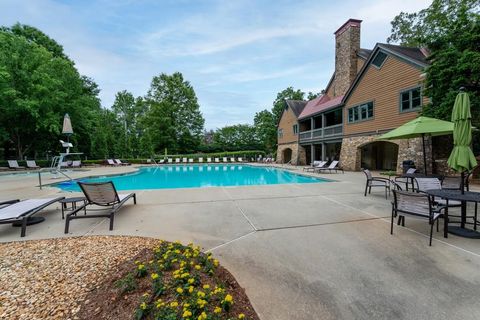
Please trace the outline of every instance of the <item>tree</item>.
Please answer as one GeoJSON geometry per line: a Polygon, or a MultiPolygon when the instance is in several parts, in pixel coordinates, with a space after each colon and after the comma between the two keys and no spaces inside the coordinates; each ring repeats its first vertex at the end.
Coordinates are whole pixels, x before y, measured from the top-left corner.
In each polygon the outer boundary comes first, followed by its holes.
{"type": "Polygon", "coordinates": [[[255,129],[253,126],[246,124],[237,124],[239,125],[227,126],[217,130],[214,134],[213,140],[215,144],[219,145],[223,150],[227,151],[250,150],[255,150],[259,148],[260,144],[255,134],[255,129]]]}
{"type": "Polygon", "coordinates": [[[167,148],[173,151],[180,152],[193,152],[200,145],[204,122],[194,89],[189,82],[184,80],[181,73],[177,72],[171,75],[161,74],[153,78],[150,89],[146,97],[146,101],[149,109],[146,116],[145,123],[148,135],[155,141],[154,146],[155,151],[160,152],[167,148]]]}
{"type": "Polygon", "coordinates": [[[312,100],[322,95],[323,93],[324,95],[324,90],[322,90],[322,92],[315,93],[313,92],[308,92],[307,97],[307,101],[312,100]]]}
{"type": "Polygon", "coordinates": [[[27,38],[23,35],[19,35],[11,29],[5,28],[0,29],[0,115],[0,127],[4,128],[0,136],[7,139],[6,145],[14,148],[18,159],[28,155],[35,156],[44,153],[48,150],[59,150],[58,139],[61,133],[62,120],[65,113],[70,113],[75,133],[72,138],[74,142],[80,141],[88,148],[95,118],[100,108],[98,93],[98,89],[92,81],[79,75],[72,62],[60,55],[57,56],[41,44],[48,38],[51,46],[54,41],[46,36],[40,37],[42,33],[38,30],[30,27],[28,30],[35,31],[36,37],[27,38]],[[36,39],[43,39],[37,44],[36,39]]]}
{"type": "Polygon", "coordinates": [[[134,96],[130,93],[125,90],[117,93],[115,99],[112,109],[116,117],[116,120],[120,122],[122,129],[119,138],[123,142],[120,149],[122,157],[132,157],[132,143],[135,143],[136,137],[136,126],[137,122],[136,111],[136,104],[134,96]]]}
{"type": "Polygon", "coordinates": [[[289,99],[292,100],[303,100],[305,95],[305,93],[298,89],[296,91],[293,87],[289,87],[278,93],[276,98],[273,103],[272,114],[273,112],[275,124],[278,124],[279,121],[284,108],[285,108],[285,100],[289,99]]]}
{"type": "Polygon", "coordinates": [[[277,138],[277,132],[276,128],[277,124],[275,121],[273,113],[267,110],[263,110],[255,114],[254,121],[255,135],[256,133],[257,138],[263,146],[264,150],[268,152],[273,152],[276,146],[277,138]]]}
{"type": "Polygon", "coordinates": [[[480,5],[478,0],[434,0],[429,7],[416,13],[410,13],[402,12],[393,19],[392,24],[391,36],[386,41],[390,43],[399,43],[400,45],[417,47],[428,46],[437,39],[443,37],[450,32],[451,28],[455,26],[459,20],[466,18],[469,20],[477,16],[480,9],[480,5]]]}

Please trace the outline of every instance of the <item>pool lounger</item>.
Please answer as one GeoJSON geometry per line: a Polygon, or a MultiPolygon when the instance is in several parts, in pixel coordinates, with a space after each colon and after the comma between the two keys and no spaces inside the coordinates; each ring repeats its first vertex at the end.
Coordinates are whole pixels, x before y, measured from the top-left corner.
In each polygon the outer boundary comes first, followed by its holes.
{"type": "Polygon", "coordinates": [[[16,200],[6,201],[0,203],[0,224],[21,223],[21,237],[25,236],[29,218],[38,212],[50,205],[60,200],[64,199],[64,197],[55,197],[57,198],[35,199],[29,199],[22,201],[16,200]]]}
{"type": "Polygon", "coordinates": [[[131,198],[133,198],[134,204],[136,204],[136,193],[124,194],[118,194],[112,181],[96,183],[86,183],[78,182],[78,184],[82,190],[87,200],[86,204],[82,205],[66,215],[65,230],[66,235],[69,231],[70,220],[77,219],[106,217],[110,219],[110,225],[109,230],[113,230],[114,216],[116,212],[120,209],[125,202],[131,198]],[[89,214],[87,210],[84,215],[77,215],[78,212],[83,210],[90,205],[105,207],[106,213],[94,214],[89,214]]]}

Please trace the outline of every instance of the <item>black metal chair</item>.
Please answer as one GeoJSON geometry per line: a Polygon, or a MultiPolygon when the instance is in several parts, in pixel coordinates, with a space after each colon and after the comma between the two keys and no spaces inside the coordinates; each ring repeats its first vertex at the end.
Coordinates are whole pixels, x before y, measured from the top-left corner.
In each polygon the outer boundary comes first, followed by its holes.
{"type": "MultiPolygon", "coordinates": [[[[393,190],[394,199],[392,203],[391,222],[391,234],[393,234],[393,228],[394,220],[398,215],[398,225],[405,226],[405,216],[408,215],[419,218],[428,219],[430,226],[430,231],[429,244],[431,247],[432,243],[433,226],[437,220],[437,232],[438,230],[438,219],[444,215],[440,212],[446,208],[442,206],[435,206],[432,197],[427,194],[393,190]]],[[[448,218],[445,216],[444,223],[444,227],[446,231],[448,227],[448,218]]]]}
{"type": "Polygon", "coordinates": [[[370,195],[371,191],[371,187],[381,187],[385,189],[385,197],[388,198],[387,191],[390,192],[390,186],[392,181],[386,178],[380,177],[373,177],[369,169],[364,169],[363,171],[367,178],[365,188],[364,196],[367,196],[367,190],[370,195]]]}
{"type": "Polygon", "coordinates": [[[68,233],[70,220],[77,219],[106,217],[110,219],[110,225],[109,230],[113,230],[114,216],[124,203],[132,197],[135,205],[136,203],[136,193],[124,194],[118,194],[112,181],[107,182],[97,183],[86,183],[78,182],[86,198],[86,204],[76,208],[75,210],[66,215],[65,233],[68,233]],[[93,214],[79,215],[77,213],[87,207],[93,205],[95,206],[106,207],[99,210],[107,210],[107,213],[93,214]]]}

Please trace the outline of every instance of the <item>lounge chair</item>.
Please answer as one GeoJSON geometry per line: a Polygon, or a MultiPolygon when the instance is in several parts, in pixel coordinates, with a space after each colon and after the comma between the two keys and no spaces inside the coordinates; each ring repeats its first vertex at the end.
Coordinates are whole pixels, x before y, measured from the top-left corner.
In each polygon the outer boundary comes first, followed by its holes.
{"type": "Polygon", "coordinates": [[[165,163],[165,159],[160,159],[158,163],[159,164],[164,164],[165,163]]]}
{"type": "Polygon", "coordinates": [[[230,160],[232,162],[236,162],[234,157],[231,157],[230,160]]]}
{"type": "Polygon", "coordinates": [[[316,171],[318,170],[318,172],[325,171],[333,172],[331,171],[335,170],[335,172],[342,171],[343,174],[344,172],[344,170],[340,167],[338,166],[339,162],[339,161],[334,160],[336,161],[332,161],[328,167],[317,168],[316,171]]]}
{"type": "Polygon", "coordinates": [[[207,158],[207,163],[211,163],[212,162],[212,158],[207,158]]]}
{"type": "Polygon", "coordinates": [[[122,166],[127,166],[131,164],[127,162],[123,162],[119,159],[114,159],[115,163],[122,166]]]}
{"type": "Polygon", "coordinates": [[[219,163],[219,161],[220,163],[219,158],[216,158],[214,159],[215,163],[219,163]]]}
{"type": "Polygon", "coordinates": [[[223,158],[222,162],[227,163],[228,161],[227,157],[223,157],[223,158]]]}
{"type": "Polygon", "coordinates": [[[363,171],[366,176],[367,180],[366,182],[364,196],[367,196],[367,190],[370,195],[372,187],[380,187],[385,189],[385,198],[388,199],[387,190],[390,194],[390,190],[392,181],[386,178],[382,177],[373,177],[370,171],[370,170],[367,169],[363,170],[363,171]]]}
{"type": "Polygon", "coordinates": [[[21,169],[27,169],[23,166],[19,166],[17,160],[8,160],[8,165],[10,169],[18,170],[21,169]]]}
{"type": "Polygon", "coordinates": [[[118,162],[117,164],[113,159],[107,159],[107,164],[111,166],[119,166],[118,162]]]}
{"type": "Polygon", "coordinates": [[[175,158],[175,163],[180,163],[180,158],[175,158]]]}
{"type": "MultiPolygon", "coordinates": [[[[26,228],[28,224],[30,218],[35,214],[48,206],[64,198],[65,197],[55,197],[57,198],[37,199],[30,199],[22,201],[16,200],[1,202],[0,205],[0,224],[8,224],[15,223],[21,225],[21,237],[24,237],[26,233],[26,228]]],[[[43,221],[43,217],[42,219],[37,222],[43,221]]]]}
{"type": "Polygon", "coordinates": [[[327,161],[321,161],[315,160],[309,167],[305,167],[304,166],[303,171],[315,171],[315,169],[321,168],[325,166],[326,162],[327,161]]]}
{"type": "Polygon", "coordinates": [[[194,161],[194,159],[193,158],[189,158],[188,161],[188,163],[193,163],[194,161]]]}
{"type": "Polygon", "coordinates": [[[27,159],[26,164],[29,169],[40,169],[40,165],[39,167],[34,160],[28,160],[27,159]]]}
{"type": "MultiPolygon", "coordinates": [[[[432,198],[427,194],[393,190],[394,199],[392,203],[391,222],[391,234],[393,234],[394,217],[398,216],[398,225],[405,226],[405,216],[408,215],[419,218],[428,219],[430,226],[430,233],[429,244],[431,247],[432,243],[433,226],[436,220],[437,222],[437,232],[438,230],[438,219],[444,215],[440,212],[446,208],[444,207],[436,207],[432,198]]],[[[444,225],[445,231],[448,227],[447,222],[448,219],[445,219],[444,225]]]]}
{"type": "Polygon", "coordinates": [[[199,157],[198,160],[199,163],[203,163],[203,157],[199,157]]]}
{"type": "Polygon", "coordinates": [[[81,161],[82,160],[74,160],[73,162],[72,160],[72,164],[71,167],[74,168],[80,168],[82,166],[81,161]]]}
{"type": "Polygon", "coordinates": [[[243,158],[242,157],[238,157],[238,162],[243,162],[243,158]]]}
{"type": "Polygon", "coordinates": [[[173,159],[172,158],[168,158],[168,164],[172,164],[173,163],[173,159]]]}
{"type": "MultiPolygon", "coordinates": [[[[122,194],[118,194],[114,186],[113,182],[109,181],[108,182],[96,183],[86,183],[78,182],[78,184],[82,190],[86,198],[86,204],[80,206],[66,215],[65,233],[69,233],[69,228],[70,220],[77,219],[106,217],[110,219],[110,223],[109,230],[113,230],[114,216],[116,212],[120,209],[125,202],[131,198],[133,198],[134,204],[136,204],[136,193],[122,194]],[[87,206],[96,206],[105,207],[106,213],[94,214],[90,214],[86,211],[85,215],[77,215],[78,212],[84,210],[87,206]]],[[[98,213],[98,209],[94,211],[98,213]]]]}
{"type": "Polygon", "coordinates": [[[187,163],[187,158],[185,157],[183,158],[182,159],[182,163],[187,163]]]}

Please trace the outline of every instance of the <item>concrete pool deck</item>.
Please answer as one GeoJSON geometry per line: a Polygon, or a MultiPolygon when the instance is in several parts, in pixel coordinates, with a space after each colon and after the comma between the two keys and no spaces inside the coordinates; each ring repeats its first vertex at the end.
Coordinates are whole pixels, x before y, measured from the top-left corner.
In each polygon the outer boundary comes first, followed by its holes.
{"type": "MultiPolygon", "coordinates": [[[[395,226],[393,236],[389,234],[390,200],[385,200],[382,190],[372,191],[372,195],[363,197],[364,173],[348,172],[344,174],[324,174],[320,176],[337,180],[329,183],[153,190],[137,190],[138,205],[128,204],[116,215],[114,230],[109,232],[106,219],[72,220],[68,236],[63,233],[64,224],[57,204],[39,214],[47,219],[44,223],[27,227],[27,237],[21,239],[19,229],[0,224],[0,242],[89,235],[130,235],[154,237],[172,241],[195,242],[213,253],[245,289],[262,320],[318,319],[478,319],[480,312],[480,240],[460,238],[452,235],[444,240],[442,230],[435,232],[433,246],[428,246],[428,223],[406,217],[406,228],[395,226]]],[[[38,189],[36,175],[26,176],[0,176],[0,200],[58,195],[72,196],[76,193],[63,193],[55,188],[38,189]]],[[[131,167],[109,168],[103,167],[71,174],[74,178],[99,174],[113,174],[135,169],[131,167]]]]}

